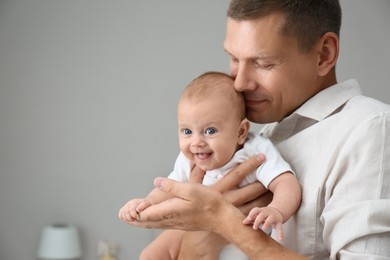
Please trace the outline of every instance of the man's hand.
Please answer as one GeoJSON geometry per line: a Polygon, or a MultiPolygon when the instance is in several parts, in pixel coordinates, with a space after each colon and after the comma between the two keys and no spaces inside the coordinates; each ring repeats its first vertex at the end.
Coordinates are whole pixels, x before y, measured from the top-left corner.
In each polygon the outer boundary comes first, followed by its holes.
{"type": "MultiPolygon", "coordinates": [[[[210,187],[221,193],[225,199],[237,207],[240,208],[245,215],[255,206],[264,206],[268,205],[272,198],[271,194],[259,181],[240,188],[238,186],[246,176],[252,172],[262,164],[266,158],[262,154],[252,157],[226,174],[223,178],[219,180],[213,185],[210,187]],[[269,194],[265,195],[268,191],[269,194]]],[[[198,167],[194,167],[190,175],[190,183],[202,183],[205,172],[198,167]]]]}
{"type": "MultiPolygon", "coordinates": [[[[250,192],[254,190],[253,188],[242,188],[241,191],[233,191],[243,179],[248,174],[258,167],[265,159],[263,155],[252,157],[231,171],[211,189],[198,183],[181,183],[164,178],[155,178],[155,186],[167,193],[171,194],[174,198],[149,207],[139,213],[139,220],[129,223],[136,226],[151,228],[173,229],[194,230],[202,230],[213,231],[219,225],[218,221],[218,217],[231,207],[230,203],[221,196],[220,192],[225,193],[230,190],[239,199],[233,199],[233,195],[228,195],[229,199],[235,203],[248,201],[243,194],[243,191],[250,192]],[[203,221],[206,220],[217,219],[214,221],[203,221]]],[[[256,197],[254,194],[251,198],[256,197]]]]}
{"type": "Polygon", "coordinates": [[[151,206],[139,213],[139,217],[137,221],[129,222],[128,223],[135,226],[148,228],[171,229],[194,230],[213,230],[215,227],[213,221],[204,221],[204,219],[210,219],[215,216],[222,214],[224,208],[230,208],[229,203],[225,201],[220,193],[198,183],[182,183],[169,179],[159,177],[155,179],[155,186],[165,192],[175,197],[151,206]]]}
{"type": "MultiPolygon", "coordinates": [[[[270,192],[265,195],[262,194],[266,191],[263,185],[259,182],[251,184],[242,188],[238,188],[239,183],[250,173],[260,165],[258,164],[264,162],[264,156],[261,155],[260,157],[252,158],[248,161],[248,165],[244,165],[237,169],[233,169],[230,173],[211,187],[222,193],[224,198],[239,208],[246,215],[253,207],[267,205],[272,198],[272,194],[270,192]]],[[[186,232],[183,238],[179,256],[179,259],[218,259],[221,249],[229,243],[220,236],[212,232],[206,231],[198,231],[196,232],[186,232]]],[[[195,166],[190,175],[190,182],[195,183],[201,183],[203,179],[205,172],[195,166]]]]}
{"type": "Polygon", "coordinates": [[[261,154],[252,157],[232,170],[228,173],[220,180],[210,187],[220,192],[227,201],[238,207],[246,216],[253,207],[262,207],[268,205],[272,199],[272,195],[260,182],[256,182],[240,188],[238,186],[245,178],[249,174],[261,165],[265,160],[265,156],[261,154]]]}

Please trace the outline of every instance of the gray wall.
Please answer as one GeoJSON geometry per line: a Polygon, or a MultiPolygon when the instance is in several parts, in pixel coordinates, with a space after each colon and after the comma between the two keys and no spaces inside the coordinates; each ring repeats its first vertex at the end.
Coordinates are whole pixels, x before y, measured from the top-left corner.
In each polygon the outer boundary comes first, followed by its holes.
{"type": "MultiPolygon", "coordinates": [[[[73,223],[80,228],[85,260],[96,259],[97,242],[102,239],[114,242],[120,247],[119,253],[120,259],[136,259],[140,251],[157,232],[129,227],[117,220],[117,211],[128,199],[144,195],[151,189],[153,177],[168,175],[178,151],[176,127],[176,103],[183,87],[196,75],[209,69],[228,71],[228,60],[222,49],[225,30],[225,12],[228,2],[207,0],[189,1],[178,0],[158,1],[145,0],[119,1],[87,0],[81,1],[1,0],[0,5],[0,260],[22,260],[35,259],[41,229],[44,224],[55,222],[73,223]]],[[[366,94],[390,103],[390,94],[388,83],[390,52],[390,0],[343,0],[344,21],[341,46],[342,51],[338,68],[340,81],[354,76],[359,79],[366,94]]]]}

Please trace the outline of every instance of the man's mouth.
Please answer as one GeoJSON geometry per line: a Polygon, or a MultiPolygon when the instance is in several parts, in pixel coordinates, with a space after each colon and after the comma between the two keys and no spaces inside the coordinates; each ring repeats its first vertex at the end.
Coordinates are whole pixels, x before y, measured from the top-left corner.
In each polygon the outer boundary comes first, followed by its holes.
{"type": "Polygon", "coordinates": [[[264,102],[265,100],[248,99],[245,99],[245,103],[248,105],[254,105],[264,102]]]}
{"type": "Polygon", "coordinates": [[[258,106],[263,104],[267,101],[265,99],[261,100],[249,99],[245,99],[245,104],[247,108],[251,108],[258,107],[258,106]]]}

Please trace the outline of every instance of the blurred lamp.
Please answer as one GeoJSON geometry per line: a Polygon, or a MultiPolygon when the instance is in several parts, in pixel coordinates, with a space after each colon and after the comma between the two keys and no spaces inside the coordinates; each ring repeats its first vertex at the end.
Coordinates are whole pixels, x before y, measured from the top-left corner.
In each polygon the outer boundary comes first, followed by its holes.
{"type": "Polygon", "coordinates": [[[80,241],[77,228],[75,226],[66,224],[52,224],[50,225],[46,225],[43,230],[38,252],[38,257],[41,259],[79,259],[81,256],[81,252],[80,241]]]}

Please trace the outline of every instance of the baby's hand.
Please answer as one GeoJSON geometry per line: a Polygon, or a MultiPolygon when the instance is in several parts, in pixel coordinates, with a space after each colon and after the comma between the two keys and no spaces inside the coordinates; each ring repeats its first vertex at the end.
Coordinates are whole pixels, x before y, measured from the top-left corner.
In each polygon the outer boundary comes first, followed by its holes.
{"type": "Polygon", "coordinates": [[[261,226],[261,229],[266,230],[267,230],[272,226],[277,231],[278,235],[278,239],[281,240],[283,239],[283,231],[282,227],[283,221],[283,217],[279,210],[275,208],[271,207],[266,207],[258,208],[260,207],[255,207],[249,212],[248,216],[244,219],[243,223],[247,225],[253,223],[253,229],[258,230],[261,226]]]}
{"type": "Polygon", "coordinates": [[[139,219],[139,213],[146,209],[147,207],[151,206],[151,204],[148,200],[142,199],[133,199],[128,202],[120,209],[118,217],[124,222],[131,222],[135,221],[139,219]]]}

